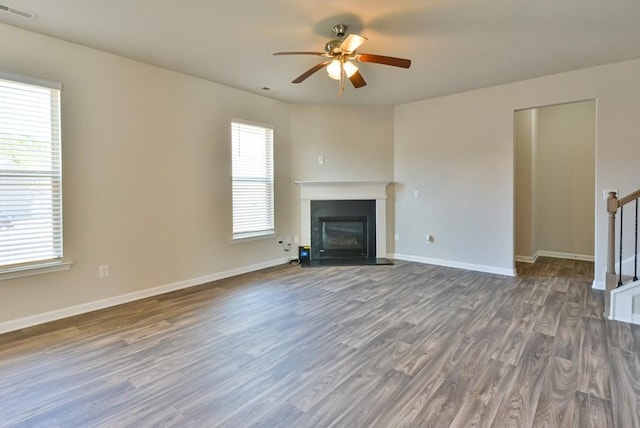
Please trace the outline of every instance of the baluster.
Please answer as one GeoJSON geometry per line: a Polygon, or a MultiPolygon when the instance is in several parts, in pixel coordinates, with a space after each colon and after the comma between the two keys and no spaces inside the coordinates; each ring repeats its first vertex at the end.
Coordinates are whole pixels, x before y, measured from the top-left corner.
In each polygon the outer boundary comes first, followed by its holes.
{"type": "Polygon", "coordinates": [[[634,276],[633,281],[637,281],[638,279],[637,272],[638,250],[638,198],[636,198],[635,203],[636,201],[635,208],[635,243],[634,264],[634,276]]]}
{"type": "Polygon", "coordinates": [[[623,284],[622,279],[622,260],[623,254],[622,256],[623,244],[623,208],[625,208],[621,206],[620,209],[620,235],[619,256],[619,275],[618,286],[621,286],[623,284]]]}

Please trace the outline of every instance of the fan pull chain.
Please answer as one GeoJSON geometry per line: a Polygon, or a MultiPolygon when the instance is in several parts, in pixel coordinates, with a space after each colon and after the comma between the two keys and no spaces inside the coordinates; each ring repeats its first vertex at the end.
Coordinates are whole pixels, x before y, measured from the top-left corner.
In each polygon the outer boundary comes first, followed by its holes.
{"type": "Polygon", "coordinates": [[[342,96],[343,93],[345,89],[345,81],[346,73],[344,70],[344,68],[341,63],[341,69],[339,85],[340,85],[339,89],[338,96],[342,96]]]}

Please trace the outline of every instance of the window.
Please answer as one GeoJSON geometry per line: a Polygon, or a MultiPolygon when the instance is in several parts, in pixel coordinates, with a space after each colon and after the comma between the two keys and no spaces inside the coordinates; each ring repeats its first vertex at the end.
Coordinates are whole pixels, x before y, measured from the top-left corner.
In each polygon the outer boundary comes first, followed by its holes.
{"type": "Polygon", "coordinates": [[[274,234],[274,190],[273,167],[273,129],[267,127],[233,121],[232,126],[232,172],[233,240],[270,234],[274,234]]]}
{"type": "Polygon", "coordinates": [[[0,74],[0,271],[27,263],[61,260],[63,254],[62,243],[61,157],[60,120],[60,95],[61,85],[47,82],[38,82],[7,74],[0,74]]]}

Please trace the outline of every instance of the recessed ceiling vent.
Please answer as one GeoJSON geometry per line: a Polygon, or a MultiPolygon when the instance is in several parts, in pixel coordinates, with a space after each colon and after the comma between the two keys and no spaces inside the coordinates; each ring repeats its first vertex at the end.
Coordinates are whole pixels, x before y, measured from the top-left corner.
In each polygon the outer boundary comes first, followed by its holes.
{"type": "Polygon", "coordinates": [[[6,13],[26,19],[31,20],[35,19],[36,16],[35,13],[23,10],[17,9],[11,6],[4,4],[0,3],[0,12],[2,12],[6,13]]]}

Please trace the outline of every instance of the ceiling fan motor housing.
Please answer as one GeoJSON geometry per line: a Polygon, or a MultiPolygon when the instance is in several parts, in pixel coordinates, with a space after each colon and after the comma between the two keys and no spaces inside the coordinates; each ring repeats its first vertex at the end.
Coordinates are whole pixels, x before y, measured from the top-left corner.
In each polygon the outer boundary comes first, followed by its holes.
{"type": "Polygon", "coordinates": [[[340,47],[342,43],[342,39],[333,39],[335,40],[331,40],[325,44],[325,52],[328,53],[338,54],[341,52],[340,47]]]}
{"type": "Polygon", "coordinates": [[[338,38],[343,38],[346,33],[346,31],[348,28],[348,26],[344,24],[338,24],[333,27],[334,34],[335,33],[338,38]]]}
{"type": "Polygon", "coordinates": [[[333,27],[333,31],[338,38],[331,40],[325,44],[325,52],[328,53],[337,54],[341,53],[340,47],[344,39],[348,26],[344,24],[338,24],[333,27]]]}

